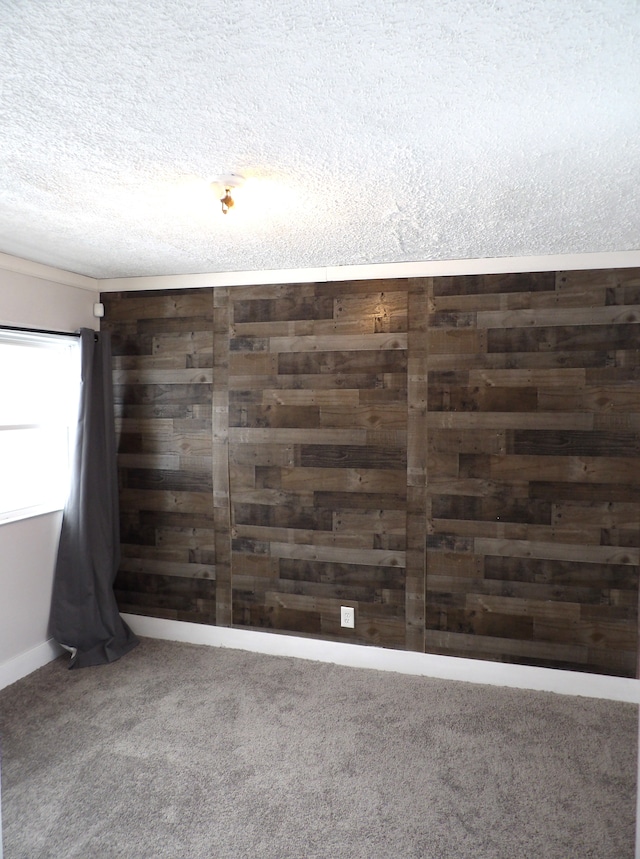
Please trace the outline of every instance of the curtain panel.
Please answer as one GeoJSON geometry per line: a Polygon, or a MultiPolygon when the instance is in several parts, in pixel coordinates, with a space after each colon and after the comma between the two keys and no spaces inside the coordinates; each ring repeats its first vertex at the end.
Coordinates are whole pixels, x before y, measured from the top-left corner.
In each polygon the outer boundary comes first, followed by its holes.
{"type": "Polygon", "coordinates": [[[81,390],[70,494],[65,507],[55,572],[50,620],[50,635],[71,653],[70,669],[109,663],[119,658],[136,646],[138,640],[119,614],[113,588],[120,560],[119,512],[110,334],[81,329],[81,390]]]}

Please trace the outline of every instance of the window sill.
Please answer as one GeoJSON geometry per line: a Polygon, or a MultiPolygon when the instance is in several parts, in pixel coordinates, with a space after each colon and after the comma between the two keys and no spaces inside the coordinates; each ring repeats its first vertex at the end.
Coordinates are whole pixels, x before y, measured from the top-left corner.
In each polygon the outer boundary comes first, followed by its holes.
{"type": "Polygon", "coordinates": [[[0,527],[7,524],[64,510],[63,505],[58,504],[40,505],[4,513],[0,513],[0,527]]]}

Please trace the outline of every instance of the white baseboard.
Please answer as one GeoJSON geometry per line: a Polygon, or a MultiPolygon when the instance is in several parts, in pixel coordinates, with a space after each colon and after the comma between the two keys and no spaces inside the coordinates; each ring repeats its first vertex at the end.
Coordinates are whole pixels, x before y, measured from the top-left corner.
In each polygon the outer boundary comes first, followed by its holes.
{"type": "Polygon", "coordinates": [[[41,667],[61,655],[64,651],[52,638],[41,644],[5,662],[0,665],[0,689],[4,688],[41,667]]]}
{"type": "Polygon", "coordinates": [[[141,636],[299,658],[348,666],[530,690],[627,702],[640,704],[640,680],[537,667],[506,664],[488,661],[410,652],[369,646],[303,638],[281,634],[206,625],[128,614],[122,616],[135,633],[141,636]]]}

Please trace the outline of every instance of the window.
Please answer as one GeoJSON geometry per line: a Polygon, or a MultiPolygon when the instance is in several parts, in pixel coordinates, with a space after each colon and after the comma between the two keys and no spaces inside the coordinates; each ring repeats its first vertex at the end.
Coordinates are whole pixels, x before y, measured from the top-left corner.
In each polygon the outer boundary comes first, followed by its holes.
{"type": "Polygon", "coordinates": [[[0,328],[0,523],[63,508],[68,493],[72,447],[76,423],[80,377],[80,351],[78,338],[70,336],[24,332],[0,328]]]}

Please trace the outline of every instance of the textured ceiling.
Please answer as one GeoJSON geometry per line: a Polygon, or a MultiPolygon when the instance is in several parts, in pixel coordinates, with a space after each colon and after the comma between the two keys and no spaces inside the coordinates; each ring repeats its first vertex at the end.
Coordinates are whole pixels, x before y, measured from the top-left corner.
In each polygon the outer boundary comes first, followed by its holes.
{"type": "Polygon", "coordinates": [[[640,241],[640,8],[635,0],[211,0],[2,0],[0,7],[0,251],[97,277],[313,267],[369,263],[639,249],[640,241]],[[250,177],[234,210],[225,218],[208,182],[231,171],[250,177]]]}

